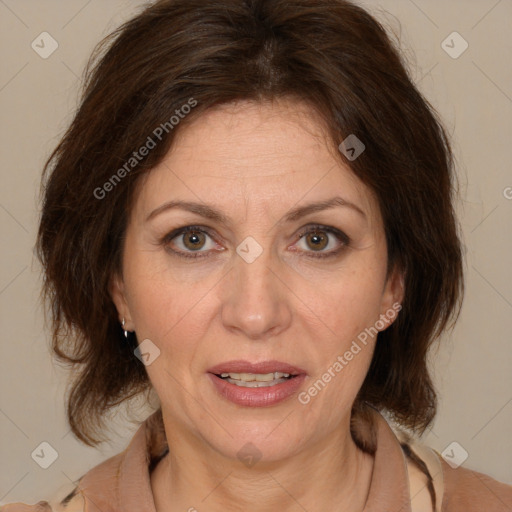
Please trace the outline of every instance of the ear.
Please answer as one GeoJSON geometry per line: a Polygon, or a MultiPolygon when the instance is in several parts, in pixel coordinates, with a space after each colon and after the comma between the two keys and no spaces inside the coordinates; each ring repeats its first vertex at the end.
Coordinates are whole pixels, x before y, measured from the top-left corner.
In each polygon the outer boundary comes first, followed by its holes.
{"type": "Polygon", "coordinates": [[[398,313],[402,308],[402,304],[404,296],[405,286],[404,284],[405,278],[404,272],[396,264],[388,276],[384,288],[381,303],[381,309],[380,314],[385,316],[388,322],[387,321],[386,329],[395,320],[398,315],[398,313]]]}
{"type": "Polygon", "coordinates": [[[118,312],[119,318],[119,322],[122,323],[123,318],[125,321],[125,329],[130,331],[134,331],[134,328],[132,319],[126,298],[125,287],[122,277],[115,273],[111,278],[109,284],[109,292],[118,312]]]}

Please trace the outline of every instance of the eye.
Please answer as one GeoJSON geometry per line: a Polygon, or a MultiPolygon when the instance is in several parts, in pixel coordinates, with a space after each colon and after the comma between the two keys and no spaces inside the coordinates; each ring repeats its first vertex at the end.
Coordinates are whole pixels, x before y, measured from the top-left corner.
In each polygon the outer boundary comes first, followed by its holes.
{"type": "MultiPolygon", "coordinates": [[[[202,226],[196,226],[192,225],[176,229],[165,236],[160,242],[168,251],[180,257],[189,258],[197,258],[208,257],[212,250],[221,251],[225,249],[215,249],[216,244],[213,239],[210,229],[202,226]]],[[[333,257],[339,254],[343,250],[350,245],[351,240],[345,233],[333,227],[329,227],[321,225],[311,225],[302,230],[298,236],[299,242],[305,242],[305,247],[300,248],[300,252],[303,252],[312,257],[321,258],[333,257]],[[333,243],[336,247],[326,251],[324,249],[333,243]]]]}
{"type": "Polygon", "coordinates": [[[187,226],[175,230],[165,236],[161,242],[169,251],[185,258],[192,258],[207,257],[210,250],[212,250],[212,238],[210,232],[207,228],[196,226],[187,226]],[[176,250],[170,246],[175,245],[179,248],[176,250]],[[206,242],[210,239],[210,246],[206,242]]]}
{"type": "Polygon", "coordinates": [[[350,245],[351,240],[346,234],[336,228],[319,225],[312,225],[303,230],[299,235],[299,242],[303,241],[306,249],[302,248],[301,249],[308,253],[308,256],[320,258],[332,257],[337,255],[343,250],[350,245]],[[333,238],[335,247],[337,242],[338,247],[330,250],[324,251],[324,249],[330,245],[333,238]]]}

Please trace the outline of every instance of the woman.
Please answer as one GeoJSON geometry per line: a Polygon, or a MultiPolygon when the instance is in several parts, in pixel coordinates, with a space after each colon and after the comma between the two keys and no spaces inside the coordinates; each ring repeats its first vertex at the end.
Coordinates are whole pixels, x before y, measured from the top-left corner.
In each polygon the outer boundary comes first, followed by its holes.
{"type": "Polygon", "coordinates": [[[436,416],[436,395],[427,367],[428,348],[458,315],[463,291],[461,248],[453,209],[454,179],[450,144],[434,112],[414,86],[384,29],[364,10],[344,0],[160,0],[120,28],[98,49],[76,117],[47,164],[47,180],[38,244],[53,321],[53,348],[59,358],[75,364],[77,375],[66,406],[73,434],[92,447],[100,441],[104,415],[114,406],[139,393],[154,390],[161,404],[139,429],[126,450],[83,474],[72,493],[59,502],[5,506],[3,510],[282,511],[316,510],[387,511],[504,511],[512,508],[512,488],[475,471],[452,467],[436,452],[414,440],[405,429],[421,435],[436,416]]]}

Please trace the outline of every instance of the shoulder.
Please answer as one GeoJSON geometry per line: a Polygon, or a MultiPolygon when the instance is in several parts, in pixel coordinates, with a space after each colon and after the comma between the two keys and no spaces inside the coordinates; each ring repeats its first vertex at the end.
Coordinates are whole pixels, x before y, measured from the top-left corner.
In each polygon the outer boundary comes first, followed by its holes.
{"type": "Polygon", "coordinates": [[[47,501],[41,501],[33,505],[28,505],[20,502],[3,505],[0,508],[0,512],[51,512],[52,509],[47,501]]]}
{"type": "Polygon", "coordinates": [[[101,462],[85,473],[78,480],[61,487],[49,500],[30,505],[18,502],[0,506],[0,512],[84,512],[91,509],[107,512],[117,511],[119,498],[121,493],[120,486],[121,475],[124,477],[125,491],[127,486],[130,491],[133,482],[141,482],[141,476],[148,472],[148,465],[154,458],[154,453],[160,453],[162,446],[156,444],[161,438],[161,432],[155,427],[159,425],[157,414],[153,414],[141,425],[126,448],[121,452],[101,462]]]}
{"type": "Polygon", "coordinates": [[[52,512],[81,512],[85,511],[85,500],[83,495],[79,487],[75,487],[71,492],[61,499],[56,499],[50,503],[52,512]]]}
{"type": "Polygon", "coordinates": [[[454,469],[443,459],[440,454],[437,454],[440,458],[443,470],[445,492],[444,493],[442,512],[477,512],[484,510],[487,512],[508,512],[512,511],[512,486],[496,480],[489,476],[476,471],[461,467],[454,469]]]}
{"type": "Polygon", "coordinates": [[[484,510],[488,512],[512,512],[512,486],[494,479],[488,475],[463,467],[452,468],[445,460],[441,454],[396,425],[392,425],[406,458],[408,471],[412,511],[417,512],[432,510],[439,512],[480,512],[484,510]]]}
{"type": "MultiPolygon", "coordinates": [[[[31,505],[19,502],[7,504],[0,507],[0,512],[84,512],[90,508],[86,506],[87,501],[86,496],[89,499],[97,493],[108,495],[108,491],[115,488],[119,467],[126,450],[101,462],[89,470],[81,477],[76,481],[65,484],[49,495],[46,499],[31,505]]],[[[110,512],[105,506],[104,512],[110,512]]]]}
{"type": "Polygon", "coordinates": [[[76,486],[70,493],[63,497],[60,490],[57,492],[56,497],[47,501],[40,501],[36,504],[30,505],[18,502],[0,506],[0,512],[85,512],[85,500],[82,494],[76,486]]]}

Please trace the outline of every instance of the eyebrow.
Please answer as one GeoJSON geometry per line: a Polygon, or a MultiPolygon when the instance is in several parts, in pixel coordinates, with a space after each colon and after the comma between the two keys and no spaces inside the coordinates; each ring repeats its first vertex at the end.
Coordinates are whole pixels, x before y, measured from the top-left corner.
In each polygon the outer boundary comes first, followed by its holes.
{"type": "MultiPolygon", "coordinates": [[[[163,204],[151,212],[146,219],[146,223],[158,215],[169,210],[179,208],[199,215],[224,225],[229,225],[229,218],[218,210],[210,206],[204,204],[179,200],[174,200],[163,204]]],[[[294,208],[285,215],[285,222],[290,222],[295,221],[311,213],[318,212],[335,207],[347,207],[359,213],[362,217],[366,219],[366,214],[359,206],[338,196],[327,200],[316,202],[294,208]]]]}

